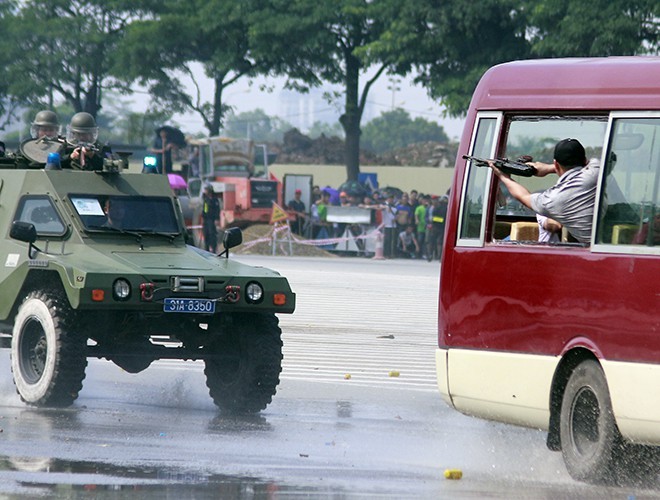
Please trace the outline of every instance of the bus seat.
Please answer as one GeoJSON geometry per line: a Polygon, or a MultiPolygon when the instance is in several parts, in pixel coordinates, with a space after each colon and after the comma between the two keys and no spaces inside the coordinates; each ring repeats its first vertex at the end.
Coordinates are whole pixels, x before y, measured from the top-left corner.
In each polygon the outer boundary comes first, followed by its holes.
{"type": "Polygon", "coordinates": [[[496,221],[493,234],[493,239],[498,240],[503,240],[510,235],[511,231],[511,227],[512,223],[507,221],[496,221]]]}
{"type": "Polygon", "coordinates": [[[628,244],[632,243],[634,235],[639,231],[639,226],[634,224],[616,224],[612,226],[612,244],[628,244]]]}
{"type": "Polygon", "coordinates": [[[536,222],[515,222],[511,224],[511,232],[510,239],[516,241],[538,241],[539,232],[538,223],[536,222]]]}

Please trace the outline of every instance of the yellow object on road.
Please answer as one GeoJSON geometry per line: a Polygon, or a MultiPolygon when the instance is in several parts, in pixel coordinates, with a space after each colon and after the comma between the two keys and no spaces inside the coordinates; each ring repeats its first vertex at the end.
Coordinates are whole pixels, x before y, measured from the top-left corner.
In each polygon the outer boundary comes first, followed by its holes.
{"type": "Polygon", "coordinates": [[[445,478],[448,479],[457,480],[462,478],[462,471],[459,469],[445,469],[444,474],[445,478]]]}

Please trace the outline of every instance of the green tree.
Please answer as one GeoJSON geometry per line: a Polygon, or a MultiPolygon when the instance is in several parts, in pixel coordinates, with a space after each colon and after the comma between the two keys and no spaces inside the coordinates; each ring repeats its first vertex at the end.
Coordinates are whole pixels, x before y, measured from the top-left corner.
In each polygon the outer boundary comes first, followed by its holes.
{"type": "Polygon", "coordinates": [[[392,66],[396,59],[395,53],[383,49],[377,52],[370,51],[370,45],[388,33],[387,27],[396,20],[397,7],[402,3],[394,0],[381,0],[377,2],[366,0],[337,0],[330,2],[320,2],[316,0],[290,0],[286,2],[275,2],[271,0],[252,0],[252,49],[262,57],[270,61],[273,72],[289,76],[289,86],[296,87],[300,81],[305,86],[319,86],[323,81],[344,86],[344,106],[340,121],[345,133],[345,158],[348,180],[354,180],[358,177],[361,128],[360,124],[369,91],[374,83],[388,68],[405,70],[405,66],[392,66]],[[365,77],[366,71],[371,68],[375,69],[369,77],[365,77]]]}
{"type": "Polygon", "coordinates": [[[448,137],[442,126],[419,117],[413,120],[407,112],[401,109],[396,109],[384,113],[367,123],[363,128],[363,147],[376,153],[380,154],[415,143],[429,141],[448,142],[448,137]]]}
{"type": "Polygon", "coordinates": [[[654,0],[529,0],[527,6],[528,17],[531,28],[529,31],[533,54],[542,57],[593,56],[630,55],[658,52],[660,4],[654,0]]]}
{"type": "Polygon", "coordinates": [[[428,91],[430,96],[442,102],[451,116],[461,116],[468,108],[472,93],[482,75],[489,67],[503,62],[534,57],[601,56],[658,53],[658,0],[484,0],[477,2],[466,0],[418,0],[401,4],[397,22],[390,24],[388,36],[382,36],[371,50],[391,53],[397,46],[399,55],[398,64],[410,64],[419,75],[417,79],[428,91]]]}
{"type": "Polygon", "coordinates": [[[229,107],[222,102],[225,89],[241,78],[267,72],[267,68],[252,57],[249,44],[248,3],[231,0],[163,0],[152,6],[151,18],[132,23],[120,51],[124,60],[114,70],[128,82],[137,81],[149,87],[154,109],[168,109],[178,112],[193,110],[201,118],[210,135],[218,135],[223,123],[223,118],[229,107]],[[204,75],[212,80],[214,87],[212,99],[208,102],[202,95],[196,64],[201,65],[204,75]],[[192,82],[194,90],[190,93],[184,82],[185,77],[192,82]]]}
{"type": "Polygon", "coordinates": [[[63,99],[71,105],[75,111],[86,111],[96,116],[102,106],[103,94],[109,89],[128,90],[110,75],[110,68],[115,62],[115,49],[130,19],[139,13],[133,2],[126,0],[54,0],[47,2],[39,0],[27,0],[15,3],[18,7],[7,20],[0,45],[0,52],[5,54],[6,61],[3,70],[8,86],[7,93],[20,102],[45,105],[52,108],[55,103],[63,99]]]}
{"type": "Polygon", "coordinates": [[[478,81],[486,69],[495,64],[505,61],[529,57],[530,50],[526,35],[526,26],[519,0],[482,0],[478,2],[467,0],[419,0],[400,4],[397,21],[391,24],[386,36],[382,37],[372,50],[398,54],[397,64],[404,67],[410,64],[417,72],[416,82],[422,84],[428,91],[430,96],[442,102],[451,116],[460,116],[467,110],[472,93],[478,81]]]}
{"type": "MultiPolygon", "coordinates": [[[[9,93],[10,79],[10,75],[6,68],[10,61],[10,55],[6,50],[6,42],[0,41],[0,117],[5,117],[0,124],[0,129],[4,129],[10,122],[16,108],[18,104],[9,93]]],[[[12,2],[0,2],[0,33],[4,33],[0,39],[4,40],[4,34],[8,32],[13,15],[15,7],[12,2]]]]}
{"type": "Polygon", "coordinates": [[[223,133],[229,137],[236,138],[249,138],[259,142],[281,142],[286,131],[294,127],[289,123],[276,117],[269,117],[261,108],[256,110],[234,114],[231,110],[226,119],[226,126],[223,133]]]}

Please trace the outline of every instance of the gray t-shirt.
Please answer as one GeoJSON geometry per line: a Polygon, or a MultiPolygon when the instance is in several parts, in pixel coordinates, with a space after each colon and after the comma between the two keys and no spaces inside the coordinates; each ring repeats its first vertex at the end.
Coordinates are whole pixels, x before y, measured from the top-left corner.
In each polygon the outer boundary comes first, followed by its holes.
{"type": "Polygon", "coordinates": [[[569,170],[562,175],[554,186],[540,193],[531,194],[531,201],[532,209],[539,214],[553,219],[560,223],[581,243],[590,243],[596,192],[600,162],[592,160],[588,165],[582,168],[574,168],[569,170]]]}

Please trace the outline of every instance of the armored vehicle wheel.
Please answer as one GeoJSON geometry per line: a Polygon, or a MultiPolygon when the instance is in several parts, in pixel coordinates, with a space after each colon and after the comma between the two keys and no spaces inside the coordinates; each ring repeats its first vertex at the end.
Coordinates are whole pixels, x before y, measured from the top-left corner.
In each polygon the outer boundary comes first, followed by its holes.
{"type": "Polygon", "coordinates": [[[282,351],[281,330],[276,316],[269,314],[242,315],[235,318],[232,331],[213,345],[213,352],[218,356],[205,360],[205,374],[210,394],[217,406],[222,410],[232,413],[254,413],[264,409],[270,403],[279,383],[279,375],[281,371],[282,351]]]}
{"type": "Polygon", "coordinates": [[[66,407],[72,404],[81,389],[87,363],[85,352],[86,339],[74,330],[73,312],[62,293],[52,292],[31,292],[22,303],[15,319],[11,347],[11,366],[14,382],[18,393],[23,401],[34,406],[66,407]]]}

